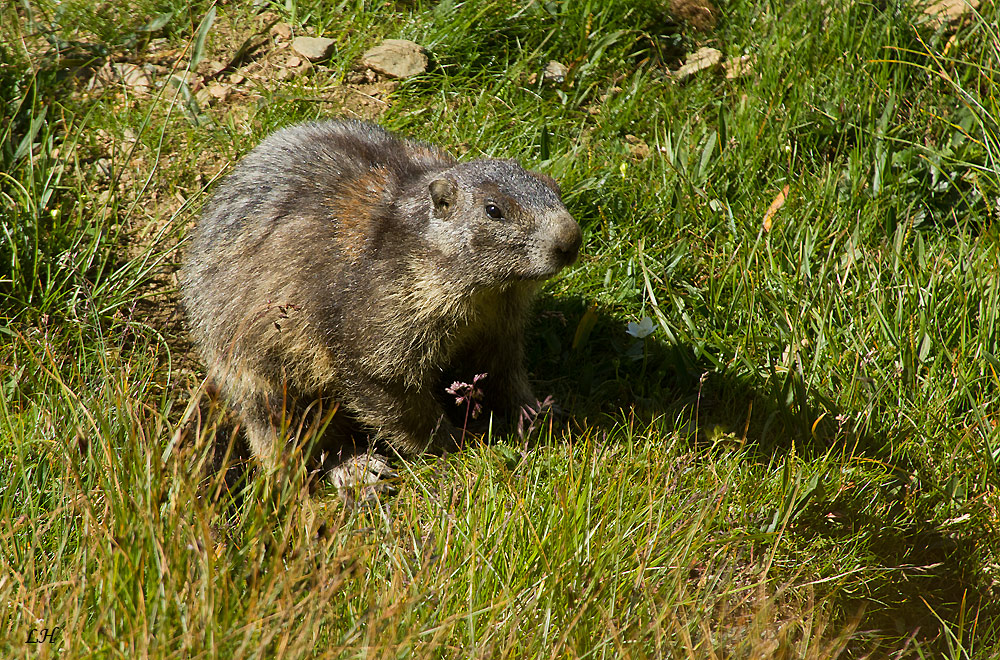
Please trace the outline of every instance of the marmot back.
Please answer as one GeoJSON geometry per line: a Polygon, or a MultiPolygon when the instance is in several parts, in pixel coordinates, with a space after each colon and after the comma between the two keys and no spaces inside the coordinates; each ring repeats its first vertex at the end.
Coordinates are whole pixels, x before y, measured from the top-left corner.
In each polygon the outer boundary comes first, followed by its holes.
{"type": "MultiPolygon", "coordinates": [[[[457,377],[470,383],[483,372],[484,405],[501,417],[538,407],[523,366],[523,329],[532,297],[539,283],[575,261],[581,242],[580,228],[563,206],[554,180],[525,170],[513,161],[485,159],[459,163],[433,146],[398,138],[377,126],[357,121],[304,123],[272,134],[242,160],[214,194],[192,236],[181,275],[182,296],[193,337],[211,377],[242,418],[252,451],[267,464],[280,460],[289,434],[337,402],[351,422],[404,454],[452,449],[462,435],[445,413],[445,378],[457,377]]],[[[388,469],[386,463],[349,439],[330,433],[321,442],[330,476],[339,486],[358,481],[368,484],[388,469]]]]}

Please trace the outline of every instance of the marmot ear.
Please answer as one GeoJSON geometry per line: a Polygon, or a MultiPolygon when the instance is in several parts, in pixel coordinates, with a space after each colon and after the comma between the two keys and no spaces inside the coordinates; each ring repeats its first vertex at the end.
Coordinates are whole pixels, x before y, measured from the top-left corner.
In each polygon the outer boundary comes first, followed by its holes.
{"type": "Polygon", "coordinates": [[[429,185],[429,189],[434,206],[435,213],[440,216],[444,215],[453,204],[455,200],[456,186],[454,182],[446,178],[442,178],[432,181],[429,185]]]}
{"type": "Polygon", "coordinates": [[[530,174],[539,180],[548,187],[555,192],[557,196],[561,197],[561,191],[560,187],[555,179],[548,175],[531,171],[530,174]]]}

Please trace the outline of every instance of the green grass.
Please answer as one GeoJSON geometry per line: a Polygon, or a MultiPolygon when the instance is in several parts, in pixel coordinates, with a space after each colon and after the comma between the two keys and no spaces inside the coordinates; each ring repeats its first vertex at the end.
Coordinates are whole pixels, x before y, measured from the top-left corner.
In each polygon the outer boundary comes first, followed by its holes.
{"type": "Polygon", "coordinates": [[[714,31],[700,34],[670,19],[666,2],[271,2],[260,17],[251,3],[107,2],[28,0],[0,8],[0,655],[7,657],[854,657],[992,658],[1000,655],[1000,223],[1000,99],[997,94],[1000,39],[992,6],[949,27],[927,22],[911,3],[726,2],[714,31]],[[185,338],[174,277],[186,234],[214,181],[270,131],[300,120],[353,114],[361,108],[341,92],[359,54],[385,37],[412,38],[427,47],[432,67],[384,95],[378,122],[463,155],[512,157],[557,177],[586,237],[582,261],[545,288],[527,347],[537,392],[554,395],[568,414],[530,444],[504,436],[447,457],[400,462],[399,493],[386,508],[352,510],[300,473],[250,476],[234,484],[209,468],[220,413],[202,396],[202,370],[185,338]],[[266,31],[274,20],[337,40],[331,60],[284,82],[277,75],[287,54],[266,31]],[[710,72],[680,83],[670,78],[687,53],[706,45],[753,58],[753,74],[734,79],[710,72]],[[208,101],[195,84],[243,49],[244,58],[214,79],[238,89],[227,101],[208,101]],[[147,66],[148,88],[94,82],[112,65],[147,66]],[[540,71],[553,58],[571,67],[563,84],[543,82],[540,71]],[[649,337],[629,335],[625,324],[651,320],[649,337]],[[787,185],[783,206],[767,213],[787,185]]]}

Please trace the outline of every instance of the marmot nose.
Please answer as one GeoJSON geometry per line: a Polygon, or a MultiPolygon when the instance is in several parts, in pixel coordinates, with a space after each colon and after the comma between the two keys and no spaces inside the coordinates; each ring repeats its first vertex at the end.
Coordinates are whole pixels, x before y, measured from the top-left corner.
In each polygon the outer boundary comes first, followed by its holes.
{"type": "Polygon", "coordinates": [[[582,231],[577,222],[567,214],[559,223],[555,231],[553,246],[555,255],[562,265],[570,265],[577,259],[582,242],[582,231]]]}

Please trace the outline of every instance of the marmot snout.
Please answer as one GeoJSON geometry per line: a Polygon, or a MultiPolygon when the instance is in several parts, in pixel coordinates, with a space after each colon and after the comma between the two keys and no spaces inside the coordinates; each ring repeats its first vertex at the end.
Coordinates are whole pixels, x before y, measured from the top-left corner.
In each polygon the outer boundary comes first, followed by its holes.
{"type": "Polygon", "coordinates": [[[553,232],[550,260],[554,268],[552,272],[553,275],[566,266],[570,265],[576,261],[582,241],[582,233],[578,224],[567,212],[552,221],[554,227],[553,232]]]}

